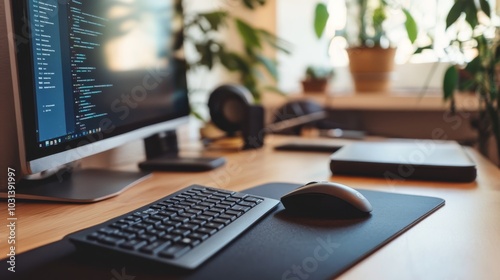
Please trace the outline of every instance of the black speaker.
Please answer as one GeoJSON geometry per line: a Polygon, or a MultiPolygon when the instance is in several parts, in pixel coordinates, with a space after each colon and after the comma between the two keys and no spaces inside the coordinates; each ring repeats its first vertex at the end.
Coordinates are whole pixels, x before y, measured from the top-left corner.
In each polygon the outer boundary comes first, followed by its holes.
{"type": "Polygon", "coordinates": [[[253,149],[262,147],[264,143],[264,110],[262,106],[258,105],[253,105],[253,99],[249,90],[243,86],[233,84],[221,85],[213,91],[210,96],[208,102],[208,106],[211,118],[215,126],[224,131],[230,136],[234,136],[237,132],[241,132],[244,142],[244,149],[253,149]]]}

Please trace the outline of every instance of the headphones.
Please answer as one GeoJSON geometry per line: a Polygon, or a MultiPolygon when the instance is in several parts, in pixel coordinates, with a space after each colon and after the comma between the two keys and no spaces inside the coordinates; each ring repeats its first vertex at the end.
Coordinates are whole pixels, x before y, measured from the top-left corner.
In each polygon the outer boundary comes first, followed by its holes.
{"type": "Polygon", "coordinates": [[[244,142],[244,149],[251,149],[263,147],[264,135],[264,110],[262,106],[257,105],[253,105],[253,99],[252,95],[248,89],[241,85],[231,84],[228,84],[217,87],[211,94],[208,101],[208,106],[211,119],[215,126],[224,131],[231,137],[241,130],[244,142]]]}

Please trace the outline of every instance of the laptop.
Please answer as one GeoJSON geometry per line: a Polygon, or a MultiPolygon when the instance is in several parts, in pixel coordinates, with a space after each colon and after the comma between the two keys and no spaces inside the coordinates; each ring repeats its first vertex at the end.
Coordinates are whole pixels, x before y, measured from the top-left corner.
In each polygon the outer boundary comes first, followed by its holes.
{"type": "Polygon", "coordinates": [[[356,142],[346,145],[331,155],[330,168],[333,174],[380,177],[392,180],[405,180],[410,179],[455,182],[471,182],[475,180],[477,173],[475,164],[462,147],[456,141],[410,140],[390,140],[379,142],[356,142]]]}

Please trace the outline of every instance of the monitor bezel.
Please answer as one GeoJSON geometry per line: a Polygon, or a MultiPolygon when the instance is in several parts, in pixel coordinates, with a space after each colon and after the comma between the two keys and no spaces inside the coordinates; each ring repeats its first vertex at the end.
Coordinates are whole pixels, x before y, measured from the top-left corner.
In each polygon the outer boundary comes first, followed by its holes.
{"type": "MultiPolygon", "coordinates": [[[[63,165],[122,145],[163,131],[172,130],[188,122],[190,110],[188,99],[186,69],[184,64],[178,66],[182,68],[181,80],[175,89],[185,96],[184,108],[180,108],[179,113],[175,115],[166,113],[161,117],[116,128],[107,134],[105,130],[66,142],[60,146],[44,147],[45,151],[41,152],[36,137],[36,107],[34,101],[34,83],[32,68],[31,35],[28,13],[28,0],[17,1],[13,0],[5,0],[7,25],[9,36],[9,49],[13,86],[21,168],[24,175],[34,174],[57,168],[63,165]]],[[[175,0],[172,0],[176,6],[175,0]]]]}

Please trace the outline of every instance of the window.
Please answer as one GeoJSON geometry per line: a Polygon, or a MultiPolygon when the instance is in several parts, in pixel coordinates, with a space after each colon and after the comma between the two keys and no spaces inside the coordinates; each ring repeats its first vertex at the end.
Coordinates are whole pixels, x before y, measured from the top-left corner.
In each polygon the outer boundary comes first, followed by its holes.
{"type": "MultiPolygon", "coordinates": [[[[315,37],[313,29],[313,17],[315,5],[319,1],[291,0],[277,0],[277,34],[292,43],[294,47],[292,56],[280,55],[280,88],[289,92],[300,92],[300,81],[307,65],[335,66],[336,75],[331,89],[336,92],[347,92],[352,91],[352,84],[348,68],[348,59],[345,50],[348,44],[344,37],[334,37],[335,31],[344,28],[349,15],[346,3],[353,0],[331,0],[327,1],[332,20],[327,28],[325,35],[319,40],[315,37]]],[[[428,45],[431,41],[427,34],[434,38],[434,51],[426,51],[421,54],[413,55],[415,48],[404,35],[405,31],[403,27],[404,16],[396,14],[392,15],[390,39],[397,44],[398,49],[396,57],[396,70],[393,76],[393,90],[402,90],[419,91],[426,83],[431,88],[438,90],[441,86],[443,73],[447,66],[448,57],[445,52],[444,48],[448,43],[448,33],[453,33],[453,29],[445,33],[445,18],[455,0],[405,0],[401,2],[406,8],[410,9],[418,24],[420,32],[417,41],[418,46],[428,45]],[[437,67],[435,74],[431,75],[429,73],[433,67],[437,67]]],[[[497,1],[489,1],[494,11],[497,1]]],[[[461,58],[454,57],[453,61],[461,58]]]]}

